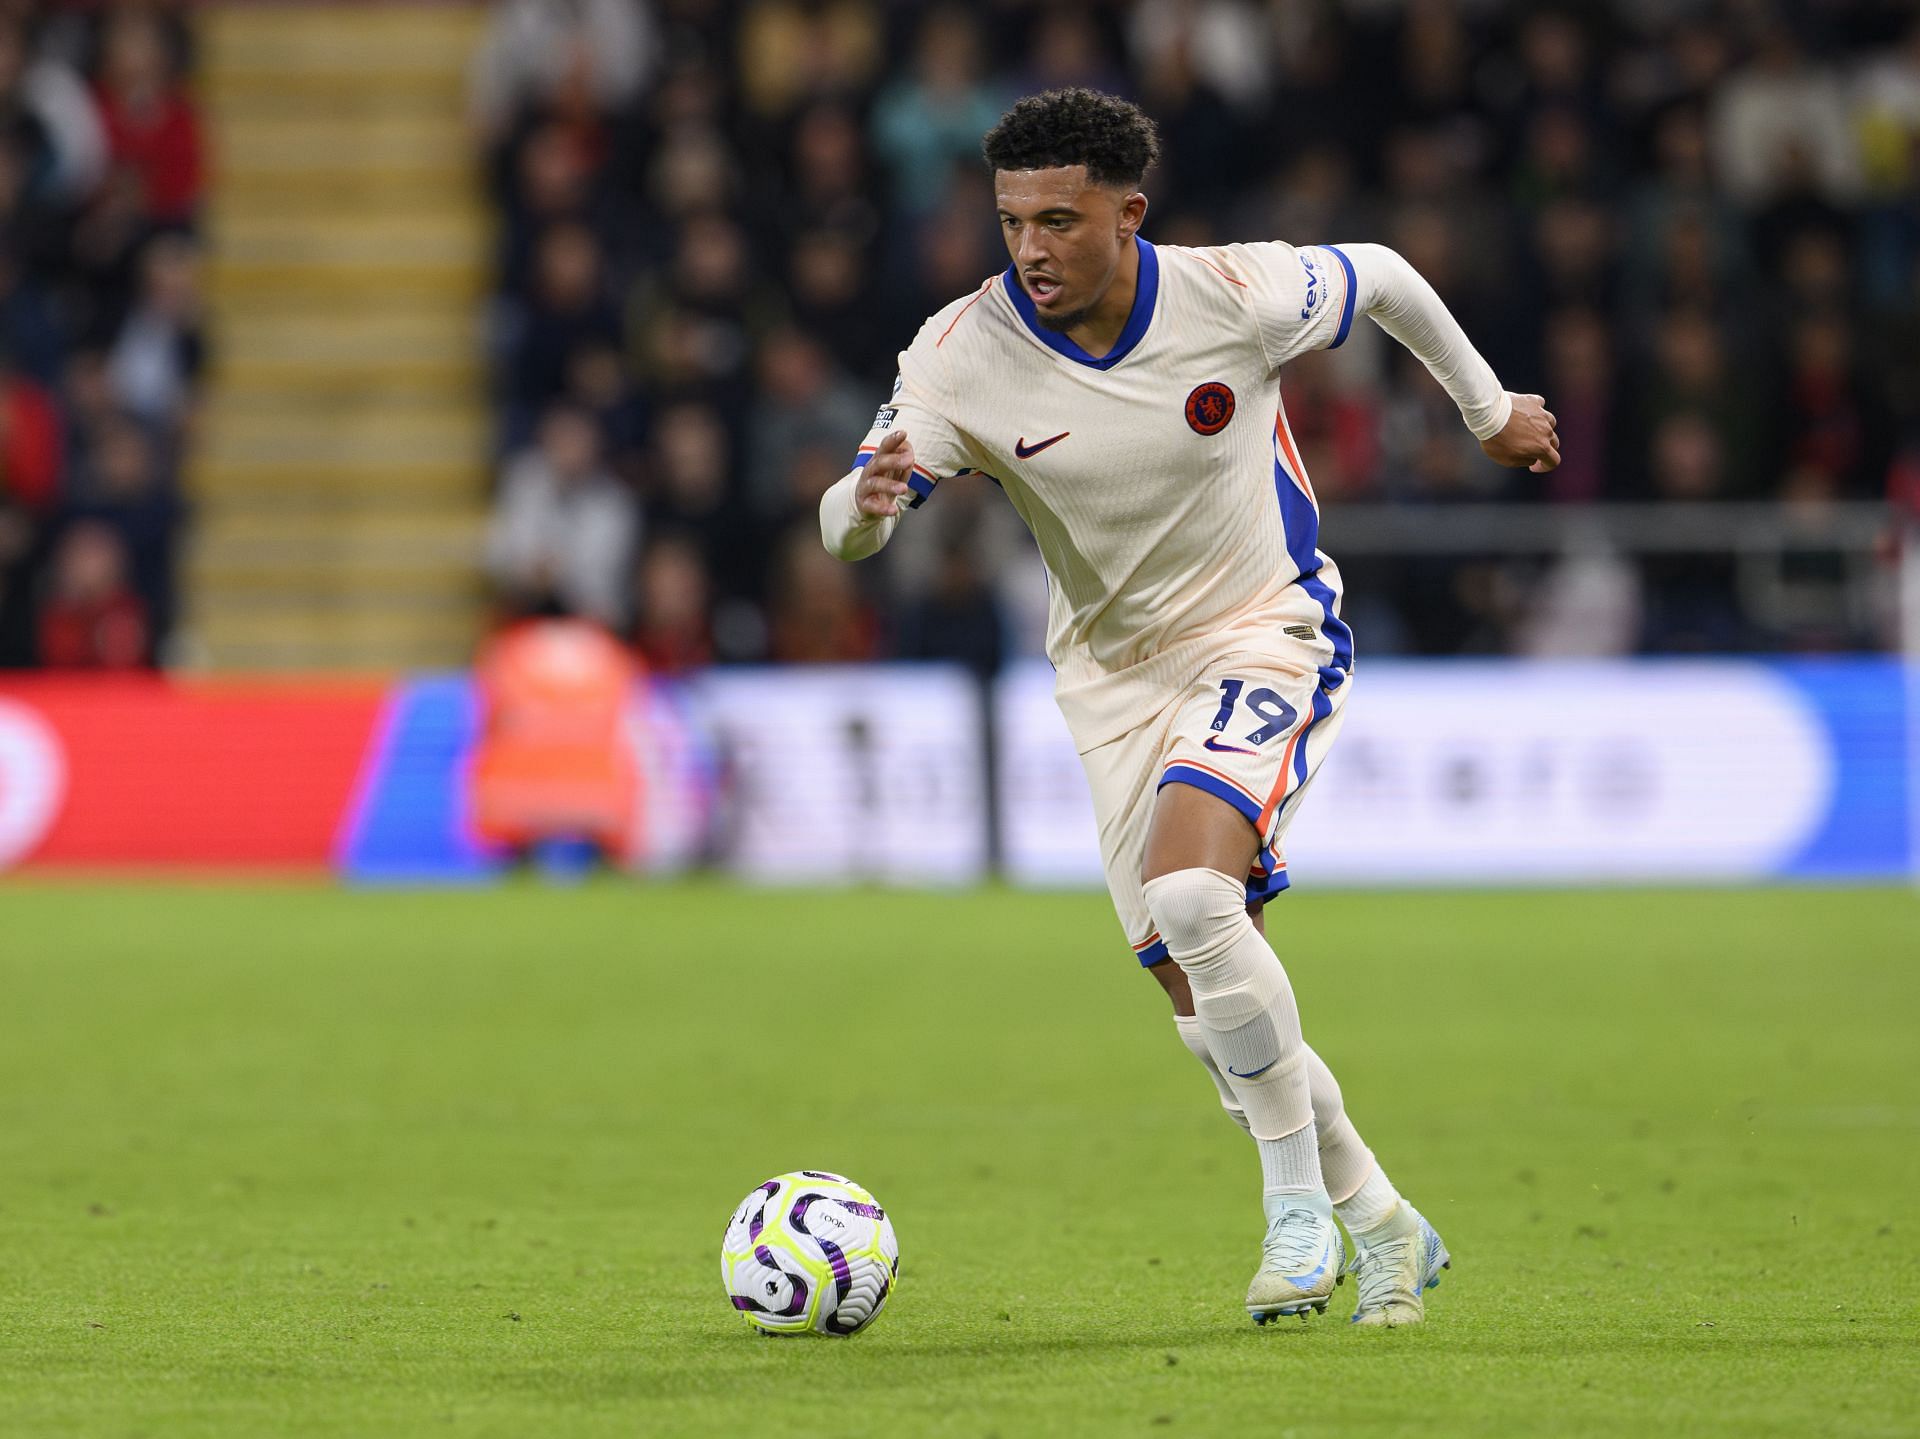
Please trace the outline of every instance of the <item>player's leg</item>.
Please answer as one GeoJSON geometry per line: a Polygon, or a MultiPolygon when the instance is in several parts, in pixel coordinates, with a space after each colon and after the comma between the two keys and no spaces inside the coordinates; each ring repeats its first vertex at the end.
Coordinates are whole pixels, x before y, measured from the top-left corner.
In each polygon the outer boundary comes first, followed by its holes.
{"type": "MultiPolygon", "coordinates": [[[[1323,1178],[1336,1212],[1354,1241],[1357,1305],[1350,1322],[1372,1326],[1402,1326],[1423,1321],[1425,1291],[1438,1286],[1440,1271],[1450,1267],[1450,1254],[1432,1226],[1398,1191],[1347,1115],[1338,1079],[1315,1051],[1307,1049],[1307,1068],[1323,1178]]],[[[1263,937],[1266,932],[1263,907],[1249,907],[1263,937]]]]}
{"type": "MultiPolygon", "coordinates": [[[[1357,1305],[1351,1321],[1364,1325],[1406,1325],[1424,1318],[1423,1291],[1437,1285],[1441,1270],[1450,1266],[1450,1257],[1441,1239],[1419,1212],[1403,1199],[1345,1111],[1343,1094],[1334,1074],[1309,1045],[1305,1048],[1305,1064],[1316,1142],[1325,1188],[1342,1223],[1354,1238],[1357,1305]]],[[[1169,995],[1180,1039],[1209,1076],[1229,1117],[1245,1131],[1250,1125],[1226,1075],[1211,1053],[1195,1009],[1191,986],[1184,971],[1169,958],[1146,968],[1169,995]]],[[[1266,938],[1265,904],[1249,904],[1246,913],[1261,937],[1266,938]]]]}
{"type": "Polygon", "coordinates": [[[1259,1147],[1268,1230],[1261,1266],[1248,1292],[1247,1307],[1259,1322],[1284,1314],[1323,1311],[1340,1276],[1343,1250],[1321,1175],[1307,1071],[1307,1053],[1294,996],[1284,968],[1247,913],[1247,876],[1262,851],[1261,837],[1244,812],[1212,792],[1190,784],[1168,782],[1158,791],[1142,869],[1143,890],[1160,938],[1186,978],[1199,1031],[1215,1070],[1221,1072],[1259,1147]]]}
{"type": "Polygon", "coordinates": [[[1244,878],[1258,853],[1258,838],[1242,815],[1214,795],[1183,783],[1159,789],[1143,862],[1143,890],[1159,934],[1185,979],[1201,1035],[1261,1146],[1269,1190],[1310,1193],[1322,1188],[1312,1129],[1313,1120],[1299,1016],[1285,970],[1247,913],[1244,878]]]}
{"type": "MultiPolygon", "coordinates": [[[[1306,1051],[1308,1084],[1324,1185],[1340,1217],[1351,1231],[1358,1223],[1367,1228],[1386,1215],[1399,1198],[1345,1112],[1340,1086],[1325,1062],[1308,1046],[1306,1051]]],[[[1209,1050],[1193,1006],[1192,992],[1184,972],[1169,959],[1147,969],[1169,995],[1182,1043],[1206,1071],[1229,1118],[1244,1131],[1249,1123],[1228,1081],[1209,1050]]],[[[1248,905],[1249,917],[1262,937],[1266,937],[1264,905],[1248,905]]]]}
{"type": "MultiPolygon", "coordinates": [[[[1310,1046],[1306,1050],[1307,1074],[1324,1185],[1343,1223],[1353,1232],[1357,1224],[1368,1228],[1389,1212],[1399,1197],[1345,1111],[1343,1094],[1334,1073],[1310,1046]]],[[[1264,939],[1267,935],[1264,906],[1249,906],[1250,918],[1264,939]]]]}
{"type": "Polygon", "coordinates": [[[1147,968],[1147,973],[1155,978],[1166,992],[1173,1006],[1176,1030],[1183,1045],[1200,1064],[1215,1087],[1222,1106],[1229,1118],[1244,1132],[1249,1132],[1248,1121],[1225,1077],[1213,1059],[1193,1007],[1191,989],[1182,970],[1169,958],[1147,968]]]}

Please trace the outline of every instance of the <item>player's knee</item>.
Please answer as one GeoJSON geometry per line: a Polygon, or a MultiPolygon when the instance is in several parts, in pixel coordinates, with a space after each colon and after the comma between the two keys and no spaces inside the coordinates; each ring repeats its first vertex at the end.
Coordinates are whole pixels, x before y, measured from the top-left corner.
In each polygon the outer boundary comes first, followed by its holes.
{"type": "Polygon", "coordinates": [[[1215,869],[1191,868],[1171,872],[1147,881],[1144,890],[1150,913],[1175,962],[1190,975],[1220,961],[1249,923],[1246,913],[1244,884],[1215,869]]]}

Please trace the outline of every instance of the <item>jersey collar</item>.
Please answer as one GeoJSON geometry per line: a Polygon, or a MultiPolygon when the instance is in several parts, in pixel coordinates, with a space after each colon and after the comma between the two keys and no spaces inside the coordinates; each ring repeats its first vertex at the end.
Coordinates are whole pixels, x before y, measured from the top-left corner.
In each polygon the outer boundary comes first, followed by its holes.
{"type": "Polygon", "coordinates": [[[1020,282],[1014,266],[1010,265],[1004,274],[1004,288],[1009,300],[1030,332],[1050,349],[1075,362],[1102,371],[1110,369],[1121,361],[1137,346],[1149,327],[1156,308],[1158,284],[1158,262],[1155,247],[1136,234],[1134,238],[1139,260],[1135,297],[1125,325],[1113,348],[1104,356],[1094,357],[1063,333],[1045,328],[1037,322],[1034,303],[1020,282]]]}

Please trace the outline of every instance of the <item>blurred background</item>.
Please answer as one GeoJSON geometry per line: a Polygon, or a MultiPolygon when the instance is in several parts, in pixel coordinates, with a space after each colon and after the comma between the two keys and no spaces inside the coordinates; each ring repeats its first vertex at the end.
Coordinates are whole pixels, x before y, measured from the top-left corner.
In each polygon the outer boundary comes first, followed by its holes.
{"type": "Polygon", "coordinates": [[[1161,243],[1379,241],[1430,278],[1510,388],[1542,392],[1560,418],[1564,464],[1544,478],[1491,466],[1425,371],[1373,328],[1287,368],[1288,414],[1324,508],[1369,691],[1298,844],[1332,878],[1376,880],[1911,874],[1920,848],[1911,670],[1920,627],[1920,16],[1897,0],[1629,0],[1566,6],[1483,0],[1220,0],[932,5],[863,0],[559,0],[357,5],[6,0],[0,7],[0,787],[0,864],[295,864],[398,879],[493,874],[531,853],[797,878],[1097,880],[1082,781],[1046,697],[1043,573],[1021,526],[992,486],[950,483],[877,560],[843,567],[819,548],[816,501],[845,470],[920,319],[1004,266],[978,138],[1019,94],[1084,83],[1140,100],[1163,128],[1146,234],[1161,243]]]}

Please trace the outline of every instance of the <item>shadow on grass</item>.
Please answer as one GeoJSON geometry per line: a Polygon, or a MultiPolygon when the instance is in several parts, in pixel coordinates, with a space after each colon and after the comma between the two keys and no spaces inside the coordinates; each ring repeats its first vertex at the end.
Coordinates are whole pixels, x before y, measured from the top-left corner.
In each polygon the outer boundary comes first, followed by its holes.
{"type": "Polygon", "coordinates": [[[994,1323],[964,1333],[880,1334],[849,1340],[765,1337],[747,1333],[668,1339],[634,1353],[631,1370],[614,1372],[603,1353],[589,1366],[556,1362],[497,1369],[487,1377],[489,1385],[525,1394],[601,1402],[673,1400],[733,1395],[775,1378],[784,1386],[813,1380],[875,1391],[936,1392],[960,1382],[975,1387],[996,1377],[1024,1386],[1052,1371],[1166,1366],[1166,1355],[1179,1364],[1244,1350],[1249,1343],[1293,1348],[1317,1326],[1284,1326],[1263,1331],[1215,1320],[1161,1326],[1150,1333],[1087,1329],[1040,1333],[1016,1324],[994,1323]]]}

